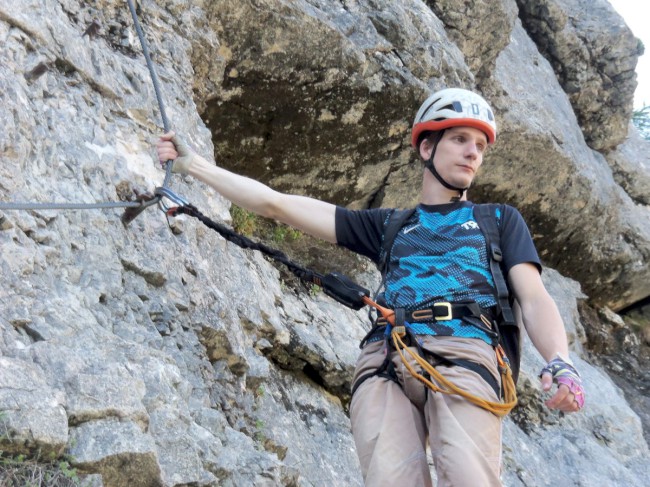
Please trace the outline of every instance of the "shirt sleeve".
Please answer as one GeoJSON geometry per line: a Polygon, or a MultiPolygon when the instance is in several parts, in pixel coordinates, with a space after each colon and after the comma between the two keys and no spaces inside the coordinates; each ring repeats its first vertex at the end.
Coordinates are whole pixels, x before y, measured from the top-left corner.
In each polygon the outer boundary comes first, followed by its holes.
{"type": "Polygon", "coordinates": [[[376,263],[378,262],[385,226],[391,210],[387,209],[350,210],[343,207],[336,207],[335,222],[337,244],[359,254],[366,256],[376,263]]]}
{"type": "Polygon", "coordinates": [[[530,263],[536,266],[540,274],[542,270],[542,265],[527,225],[519,211],[510,206],[506,205],[504,209],[504,213],[501,223],[501,246],[504,268],[507,274],[513,266],[522,263],[530,263]]]}

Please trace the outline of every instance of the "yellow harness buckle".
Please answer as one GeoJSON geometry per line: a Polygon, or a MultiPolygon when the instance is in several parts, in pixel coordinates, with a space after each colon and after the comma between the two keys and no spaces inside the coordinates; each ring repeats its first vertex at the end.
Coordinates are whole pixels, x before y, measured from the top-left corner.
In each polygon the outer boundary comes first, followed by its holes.
{"type": "Polygon", "coordinates": [[[435,320],[439,321],[450,320],[452,319],[452,307],[451,303],[447,302],[437,302],[432,306],[437,307],[445,307],[447,310],[447,314],[444,316],[435,316],[435,320]]]}

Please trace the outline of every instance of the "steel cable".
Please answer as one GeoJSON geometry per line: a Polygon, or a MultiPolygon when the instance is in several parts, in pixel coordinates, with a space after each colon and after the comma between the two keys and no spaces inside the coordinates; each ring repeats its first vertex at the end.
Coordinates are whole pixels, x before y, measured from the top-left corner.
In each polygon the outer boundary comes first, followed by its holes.
{"type": "MultiPolygon", "coordinates": [[[[29,202],[0,202],[0,210],[44,210],[48,209],[57,210],[81,210],[96,209],[119,208],[131,208],[141,210],[132,212],[127,219],[123,218],[126,224],[134,218],[147,207],[160,202],[161,198],[159,195],[155,195],[151,200],[142,200],[138,202],[114,202],[80,203],[50,202],[43,203],[29,202]]],[[[127,0],[134,24],[150,74],[159,108],[162,121],[165,133],[169,131],[170,127],[162,97],[158,77],[149,52],[148,44],[143,31],[139,22],[136,9],[132,0],[127,0]]],[[[163,183],[162,188],[167,188],[171,177],[172,161],[167,161],[165,177],[163,183]]]]}

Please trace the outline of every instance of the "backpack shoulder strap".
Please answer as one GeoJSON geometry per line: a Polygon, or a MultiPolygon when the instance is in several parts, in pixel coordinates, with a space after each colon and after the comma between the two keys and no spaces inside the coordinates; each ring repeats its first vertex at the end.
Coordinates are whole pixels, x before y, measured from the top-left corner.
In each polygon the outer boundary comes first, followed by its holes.
{"type": "Polygon", "coordinates": [[[377,265],[378,268],[383,277],[386,271],[394,241],[399,231],[410,217],[415,213],[416,209],[414,208],[401,210],[397,209],[392,212],[389,217],[388,222],[385,228],[380,255],[380,260],[377,265]]]}
{"type": "Polygon", "coordinates": [[[510,362],[515,383],[518,377],[521,353],[520,349],[521,343],[519,323],[515,318],[511,304],[512,300],[509,291],[501,266],[503,256],[500,244],[501,238],[500,223],[505,211],[505,205],[493,204],[474,205],[474,216],[485,238],[487,247],[490,268],[495,286],[498,311],[498,324],[500,341],[510,362]]]}
{"type": "Polygon", "coordinates": [[[480,228],[484,235],[486,242],[490,267],[496,290],[498,303],[503,319],[506,323],[514,323],[514,318],[510,304],[510,295],[508,287],[501,268],[501,264],[503,256],[500,244],[501,237],[499,225],[499,222],[504,212],[504,205],[492,204],[474,205],[474,215],[480,228]]]}

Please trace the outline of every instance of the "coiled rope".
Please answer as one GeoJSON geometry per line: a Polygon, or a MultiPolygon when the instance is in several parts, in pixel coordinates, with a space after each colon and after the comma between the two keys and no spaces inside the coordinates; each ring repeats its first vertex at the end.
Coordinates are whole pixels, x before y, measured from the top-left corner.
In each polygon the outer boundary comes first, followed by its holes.
{"type": "Polygon", "coordinates": [[[399,355],[402,362],[412,376],[424,383],[432,391],[450,395],[457,395],[482,408],[500,417],[507,415],[518,403],[516,388],[509,365],[503,359],[504,355],[503,350],[499,345],[495,350],[502,381],[504,402],[490,401],[467,391],[461,388],[446,378],[430,363],[417,353],[407,346],[403,340],[404,330],[396,326],[391,332],[391,337],[393,344],[399,355]],[[435,381],[430,380],[416,370],[408,360],[404,352],[408,353],[411,357],[423,370],[432,377],[435,381]]]}

